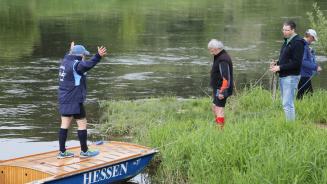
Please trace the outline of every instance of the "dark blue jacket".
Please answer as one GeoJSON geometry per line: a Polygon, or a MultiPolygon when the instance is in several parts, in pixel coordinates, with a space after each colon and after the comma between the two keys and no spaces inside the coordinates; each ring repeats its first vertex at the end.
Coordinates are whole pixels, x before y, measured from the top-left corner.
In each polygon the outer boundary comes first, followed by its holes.
{"type": "Polygon", "coordinates": [[[89,61],[83,61],[81,56],[70,55],[66,55],[63,59],[59,68],[59,85],[58,94],[59,110],[61,114],[80,114],[80,108],[79,104],[85,102],[87,90],[86,89],[86,72],[92,68],[100,61],[101,57],[98,53],[89,61]]]}
{"type": "Polygon", "coordinates": [[[232,95],[233,89],[233,66],[231,58],[225,50],[223,50],[213,57],[215,58],[214,59],[211,71],[211,77],[210,84],[213,89],[219,89],[219,93],[223,94],[225,98],[232,95]],[[226,80],[227,82],[227,86],[223,86],[223,81],[226,80]]]}
{"type": "Polygon", "coordinates": [[[304,77],[311,77],[313,74],[317,69],[318,65],[316,63],[315,54],[314,50],[309,47],[309,43],[305,41],[304,52],[302,64],[301,71],[301,76],[304,77]]]}
{"type": "Polygon", "coordinates": [[[300,75],[300,73],[302,62],[304,50],[304,39],[302,38],[298,35],[297,35],[292,38],[292,40],[287,43],[286,40],[282,46],[279,59],[278,64],[280,67],[279,75],[280,77],[284,77],[292,75],[300,75]]]}

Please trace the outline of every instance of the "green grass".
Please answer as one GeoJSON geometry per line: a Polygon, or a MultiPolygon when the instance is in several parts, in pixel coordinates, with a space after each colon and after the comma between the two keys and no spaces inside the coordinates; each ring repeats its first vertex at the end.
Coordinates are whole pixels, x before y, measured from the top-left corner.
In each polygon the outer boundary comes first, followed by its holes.
{"type": "Polygon", "coordinates": [[[229,99],[226,108],[226,125],[223,131],[215,125],[211,111],[211,102],[210,98],[188,99],[178,99],[171,97],[134,101],[111,101],[103,103],[102,107],[107,111],[103,117],[101,127],[102,132],[113,136],[122,135],[135,137],[135,142],[159,149],[160,153],[155,157],[155,163],[159,163],[152,178],[154,183],[233,183],[237,184],[250,183],[327,183],[327,139],[326,130],[316,127],[317,123],[326,123],[327,91],[318,91],[312,96],[296,102],[297,122],[285,122],[284,114],[279,99],[273,102],[269,92],[260,88],[253,88],[229,99]]]}

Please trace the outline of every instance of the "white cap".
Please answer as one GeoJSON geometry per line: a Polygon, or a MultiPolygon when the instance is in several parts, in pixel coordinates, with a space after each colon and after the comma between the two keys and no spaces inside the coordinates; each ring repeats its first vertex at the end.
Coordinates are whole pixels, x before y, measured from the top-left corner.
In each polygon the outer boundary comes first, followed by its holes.
{"type": "Polygon", "coordinates": [[[318,39],[316,31],[312,29],[308,29],[306,32],[306,34],[312,35],[311,36],[315,39],[313,40],[318,41],[318,39]]]}

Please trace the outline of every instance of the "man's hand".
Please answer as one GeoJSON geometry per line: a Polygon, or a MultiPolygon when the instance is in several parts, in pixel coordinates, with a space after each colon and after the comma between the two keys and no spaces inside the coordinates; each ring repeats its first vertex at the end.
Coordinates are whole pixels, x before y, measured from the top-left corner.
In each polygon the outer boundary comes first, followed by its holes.
{"type": "Polygon", "coordinates": [[[319,65],[317,68],[317,72],[323,71],[322,70],[322,69],[319,65]]]}
{"type": "Polygon", "coordinates": [[[275,73],[279,71],[280,71],[280,67],[277,65],[277,61],[273,59],[272,59],[270,63],[270,65],[269,70],[275,73]]]}
{"type": "Polygon", "coordinates": [[[100,47],[98,47],[98,54],[102,57],[107,54],[106,52],[106,48],[102,46],[100,47]]]}
{"type": "Polygon", "coordinates": [[[219,91],[220,90],[217,90],[216,95],[216,97],[219,97],[217,98],[221,100],[224,99],[223,93],[222,95],[219,91]]]}
{"type": "Polygon", "coordinates": [[[218,99],[223,100],[224,98],[225,97],[221,94],[219,94],[218,97],[218,99]]]}
{"type": "Polygon", "coordinates": [[[277,64],[277,61],[273,59],[271,59],[270,66],[271,67],[277,64]]]}
{"type": "Polygon", "coordinates": [[[279,71],[280,71],[280,66],[276,65],[272,65],[271,67],[270,65],[270,71],[274,72],[275,73],[279,71]]]}

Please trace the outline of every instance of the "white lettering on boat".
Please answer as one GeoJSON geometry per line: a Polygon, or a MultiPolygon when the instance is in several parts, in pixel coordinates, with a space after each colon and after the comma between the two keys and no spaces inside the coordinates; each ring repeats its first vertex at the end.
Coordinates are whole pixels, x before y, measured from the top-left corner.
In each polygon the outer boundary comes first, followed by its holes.
{"type": "Polygon", "coordinates": [[[88,172],[89,173],[84,173],[83,184],[89,184],[96,183],[103,180],[107,180],[111,178],[117,177],[122,175],[127,174],[128,167],[128,162],[120,164],[92,171],[88,172]]]}

